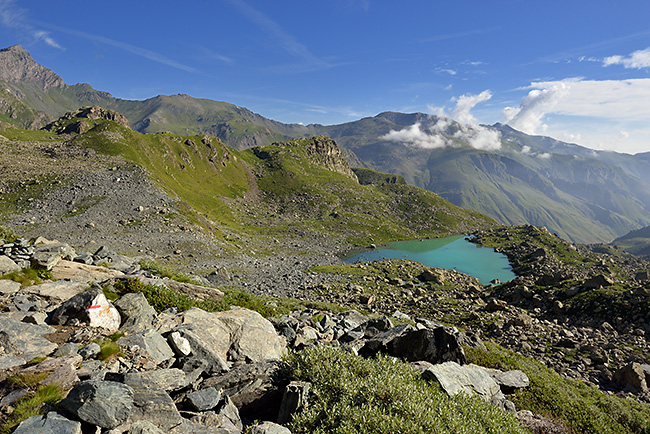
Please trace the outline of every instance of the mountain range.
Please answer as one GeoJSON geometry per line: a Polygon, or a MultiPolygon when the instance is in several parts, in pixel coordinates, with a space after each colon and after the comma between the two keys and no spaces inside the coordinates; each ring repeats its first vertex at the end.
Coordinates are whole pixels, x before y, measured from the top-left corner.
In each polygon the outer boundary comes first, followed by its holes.
{"type": "Polygon", "coordinates": [[[117,111],[125,116],[133,129],[141,133],[212,134],[231,147],[241,149],[309,136],[324,135],[335,139],[352,165],[400,175],[409,183],[433,191],[456,205],[483,213],[505,224],[532,224],[542,226],[571,241],[585,243],[608,242],[629,232],[650,225],[650,153],[633,155],[592,150],[546,137],[528,135],[501,124],[490,126],[466,126],[445,118],[419,113],[408,114],[389,112],[339,125],[287,124],[274,121],[232,104],[182,95],[158,96],[142,101],[123,100],[84,84],[68,85],[54,72],[40,65],[19,45],[0,50],[0,125],[36,129],[67,112],[83,106],[94,105],[117,111]],[[403,140],[412,132],[425,141],[403,140]],[[490,137],[493,142],[488,146],[474,139],[490,137]]]}

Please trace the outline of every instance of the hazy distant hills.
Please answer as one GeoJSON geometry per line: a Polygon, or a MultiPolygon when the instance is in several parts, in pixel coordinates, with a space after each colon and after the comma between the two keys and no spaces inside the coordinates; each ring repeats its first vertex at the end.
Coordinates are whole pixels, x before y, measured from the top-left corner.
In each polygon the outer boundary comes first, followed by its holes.
{"type": "Polygon", "coordinates": [[[352,165],[365,166],[379,171],[401,175],[410,183],[433,191],[457,205],[484,213],[503,223],[542,225],[568,239],[580,242],[608,242],[629,232],[650,225],[650,153],[631,155],[592,150],[546,137],[527,135],[504,125],[476,128],[491,137],[500,136],[500,148],[477,149],[464,127],[450,120],[420,113],[409,114],[389,112],[343,124],[330,126],[285,124],[267,119],[244,108],[224,102],[193,98],[186,95],[158,96],[142,101],[121,100],[85,84],[67,85],[58,75],[35,62],[21,46],[13,46],[0,51],[0,125],[13,125],[23,128],[38,128],[68,111],[87,105],[97,105],[123,113],[134,129],[143,133],[167,131],[179,134],[208,133],[218,137],[229,146],[239,149],[295,138],[319,135],[331,136],[345,149],[352,165]],[[402,140],[391,132],[412,133],[425,142],[402,140]]]}

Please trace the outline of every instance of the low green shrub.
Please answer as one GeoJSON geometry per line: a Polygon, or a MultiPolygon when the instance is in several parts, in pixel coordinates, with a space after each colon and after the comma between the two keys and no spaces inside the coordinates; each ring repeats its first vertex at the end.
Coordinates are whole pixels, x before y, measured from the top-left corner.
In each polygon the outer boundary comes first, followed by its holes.
{"type": "Polygon", "coordinates": [[[22,287],[25,287],[42,283],[43,280],[48,280],[52,279],[52,275],[51,271],[45,269],[25,268],[20,271],[18,271],[6,274],[0,277],[0,279],[5,279],[14,281],[20,283],[22,287]]]}
{"type": "Polygon", "coordinates": [[[365,433],[382,434],[439,433],[470,434],[491,433],[495,434],[528,433],[513,416],[502,411],[477,397],[470,397],[463,394],[450,398],[435,384],[422,380],[418,372],[405,363],[383,356],[373,359],[364,359],[338,349],[323,346],[290,354],[287,359],[287,375],[293,379],[312,382],[309,408],[295,416],[290,426],[292,433],[365,433]]]}
{"type": "Polygon", "coordinates": [[[188,283],[198,285],[202,285],[202,283],[184,274],[177,271],[170,267],[153,260],[148,260],[144,259],[138,262],[141,268],[159,276],[164,277],[183,283],[188,283]]]}
{"type": "Polygon", "coordinates": [[[574,433],[595,434],[620,434],[631,433],[646,434],[650,433],[650,406],[631,400],[621,398],[603,393],[594,387],[578,381],[564,379],[557,373],[547,368],[537,361],[523,356],[486,341],[487,351],[470,348],[466,348],[468,361],[482,366],[504,370],[519,369],[526,373],[530,381],[530,386],[519,391],[510,399],[516,404],[518,409],[525,409],[560,421],[572,429],[574,433]]]}

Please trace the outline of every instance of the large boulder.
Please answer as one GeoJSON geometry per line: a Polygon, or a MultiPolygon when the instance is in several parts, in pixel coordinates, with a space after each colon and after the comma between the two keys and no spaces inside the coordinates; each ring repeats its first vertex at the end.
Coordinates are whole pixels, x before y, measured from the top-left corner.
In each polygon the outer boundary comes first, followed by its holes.
{"type": "Polygon", "coordinates": [[[52,268],[52,274],[54,279],[61,280],[66,280],[87,282],[102,281],[115,277],[121,276],[124,274],[117,270],[99,266],[88,265],[81,263],[68,260],[61,260],[57,265],[52,268]]]}
{"type": "Polygon", "coordinates": [[[221,375],[211,377],[203,381],[201,388],[213,387],[217,390],[221,390],[225,396],[230,397],[243,417],[250,419],[275,420],[278,414],[286,381],[281,374],[280,362],[275,361],[236,365],[229,371],[221,375]]]}
{"type": "Polygon", "coordinates": [[[365,356],[372,356],[378,352],[401,358],[410,362],[419,361],[426,361],[434,364],[449,361],[454,361],[461,364],[465,364],[465,355],[458,339],[458,333],[447,327],[424,328],[417,330],[409,326],[397,326],[370,339],[361,349],[359,353],[365,356]]]}
{"type": "Polygon", "coordinates": [[[0,275],[2,275],[22,270],[21,267],[17,264],[12,259],[5,255],[0,255],[0,275]]]}
{"type": "MultiPolygon", "coordinates": [[[[224,360],[250,362],[259,362],[280,359],[286,352],[286,340],[279,336],[272,324],[258,313],[247,309],[239,308],[234,308],[228,311],[222,312],[209,313],[197,308],[193,308],[183,313],[183,325],[192,325],[194,334],[198,336],[205,344],[209,344],[224,360]]],[[[191,342],[193,352],[195,346],[191,342]]]]}
{"type": "Polygon", "coordinates": [[[80,420],[105,428],[112,429],[126,422],[130,415],[134,404],[134,390],[126,384],[111,381],[89,380],[81,383],[74,387],[65,399],[61,402],[61,406],[80,420]]]}
{"type": "Polygon", "coordinates": [[[613,376],[615,383],[625,390],[635,393],[643,393],[649,390],[646,380],[646,375],[642,365],[636,362],[632,362],[616,371],[613,376]]]}
{"type": "Polygon", "coordinates": [[[84,324],[94,327],[101,327],[111,331],[118,331],[120,324],[120,315],[116,308],[109,303],[99,286],[93,286],[93,287],[73,297],[65,302],[55,310],[52,314],[51,320],[53,324],[62,325],[75,325],[84,324]]]}
{"type": "Polygon", "coordinates": [[[27,287],[23,289],[24,293],[34,294],[40,297],[46,298],[58,302],[63,302],[88,289],[88,283],[77,281],[57,280],[27,287]]]}

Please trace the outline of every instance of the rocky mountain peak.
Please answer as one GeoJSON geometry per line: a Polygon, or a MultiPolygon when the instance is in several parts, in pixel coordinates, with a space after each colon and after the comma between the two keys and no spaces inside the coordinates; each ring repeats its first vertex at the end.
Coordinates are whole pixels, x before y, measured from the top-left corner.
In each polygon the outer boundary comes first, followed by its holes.
{"type": "Polygon", "coordinates": [[[0,49],[0,80],[15,84],[22,83],[34,83],[44,91],[54,87],[62,88],[66,86],[62,78],[50,70],[38,64],[22,46],[15,45],[7,48],[0,49]]]}

